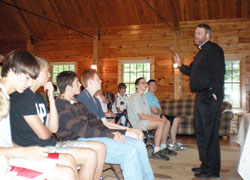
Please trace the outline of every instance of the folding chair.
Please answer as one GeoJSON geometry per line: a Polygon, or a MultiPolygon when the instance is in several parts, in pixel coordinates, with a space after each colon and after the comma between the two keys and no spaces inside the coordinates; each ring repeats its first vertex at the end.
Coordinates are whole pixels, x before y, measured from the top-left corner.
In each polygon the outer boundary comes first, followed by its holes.
{"type": "MultiPolygon", "coordinates": [[[[115,175],[117,180],[120,180],[120,178],[113,165],[114,164],[110,164],[109,163],[110,167],[103,170],[103,172],[105,172],[109,170],[113,170],[112,171],[115,175]]],[[[101,177],[101,179],[102,179],[102,178],[101,177]]]]}
{"type": "MultiPolygon", "coordinates": [[[[155,138],[154,137],[154,135],[151,135],[156,131],[154,130],[148,130],[146,131],[142,131],[144,135],[144,141],[146,145],[147,148],[150,147],[153,149],[154,149],[154,144],[151,137],[155,138]]],[[[132,124],[131,123],[126,116],[126,121],[128,122],[129,126],[133,128],[132,124]]]]}

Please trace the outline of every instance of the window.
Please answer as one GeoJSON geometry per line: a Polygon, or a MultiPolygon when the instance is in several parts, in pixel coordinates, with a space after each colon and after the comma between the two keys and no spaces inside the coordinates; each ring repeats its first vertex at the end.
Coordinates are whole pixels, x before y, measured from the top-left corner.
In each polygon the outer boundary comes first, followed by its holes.
{"type": "Polygon", "coordinates": [[[149,60],[145,61],[141,61],[141,60],[139,61],[123,61],[121,62],[122,78],[122,82],[126,84],[127,88],[126,94],[130,95],[134,93],[136,91],[134,82],[135,84],[136,79],[140,77],[144,77],[147,82],[150,78],[150,62],[149,60]]]}
{"type": "Polygon", "coordinates": [[[225,83],[225,100],[229,101],[235,109],[236,108],[240,108],[240,61],[238,60],[234,60],[232,61],[225,61],[226,66],[225,83]]]}
{"type": "Polygon", "coordinates": [[[64,62],[62,63],[50,63],[51,65],[51,73],[52,81],[55,85],[56,83],[56,78],[59,73],[63,71],[75,71],[75,63],[73,62],[64,62]]]}

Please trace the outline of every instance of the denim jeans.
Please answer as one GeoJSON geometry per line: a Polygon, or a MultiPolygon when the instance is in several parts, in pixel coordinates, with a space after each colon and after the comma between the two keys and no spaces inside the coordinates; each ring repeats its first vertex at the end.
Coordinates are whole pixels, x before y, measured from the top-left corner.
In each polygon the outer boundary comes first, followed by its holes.
{"type": "Polygon", "coordinates": [[[104,143],[106,146],[106,152],[107,152],[106,156],[105,163],[115,164],[119,164],[122,170],[124,180],[152,180],[154,179],[154,175],[152,169],[150,165],[146,148],[144,143],[136,139],[129,137],[125,136],[125,142],[116,141],[116,140],[109,138],[104,137],[90,138],[80,138],[77,140],[92,141],[98,141],[104,143]]]}

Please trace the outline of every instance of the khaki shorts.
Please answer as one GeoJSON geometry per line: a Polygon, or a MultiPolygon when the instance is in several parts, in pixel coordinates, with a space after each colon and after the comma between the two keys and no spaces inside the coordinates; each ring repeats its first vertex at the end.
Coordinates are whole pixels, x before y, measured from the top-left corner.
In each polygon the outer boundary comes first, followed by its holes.
{"type": "Polygon", "coordinates": [[[136,122],[133,126],[133,128],[135,128],[139,129],[143,131],[147,131],[147,127],[149,122],[149,120],[140,120],[136,122]]]}

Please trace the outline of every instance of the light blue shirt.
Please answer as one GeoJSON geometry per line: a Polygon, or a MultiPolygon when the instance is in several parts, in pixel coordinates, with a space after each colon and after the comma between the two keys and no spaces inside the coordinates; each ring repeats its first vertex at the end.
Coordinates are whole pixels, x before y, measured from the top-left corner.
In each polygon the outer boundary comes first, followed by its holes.
{"type": "MultiPolygon", "coordinates": [[[[150,107],[150,109],[153,105],[154,106],[160,109],[161,108],[159,103],[158,98],[149,92],[148,92],[144,95],[146,95],[147,100],[150,107]]],[[[156,113],[151,112],[154,114],[156,113]]]]}

